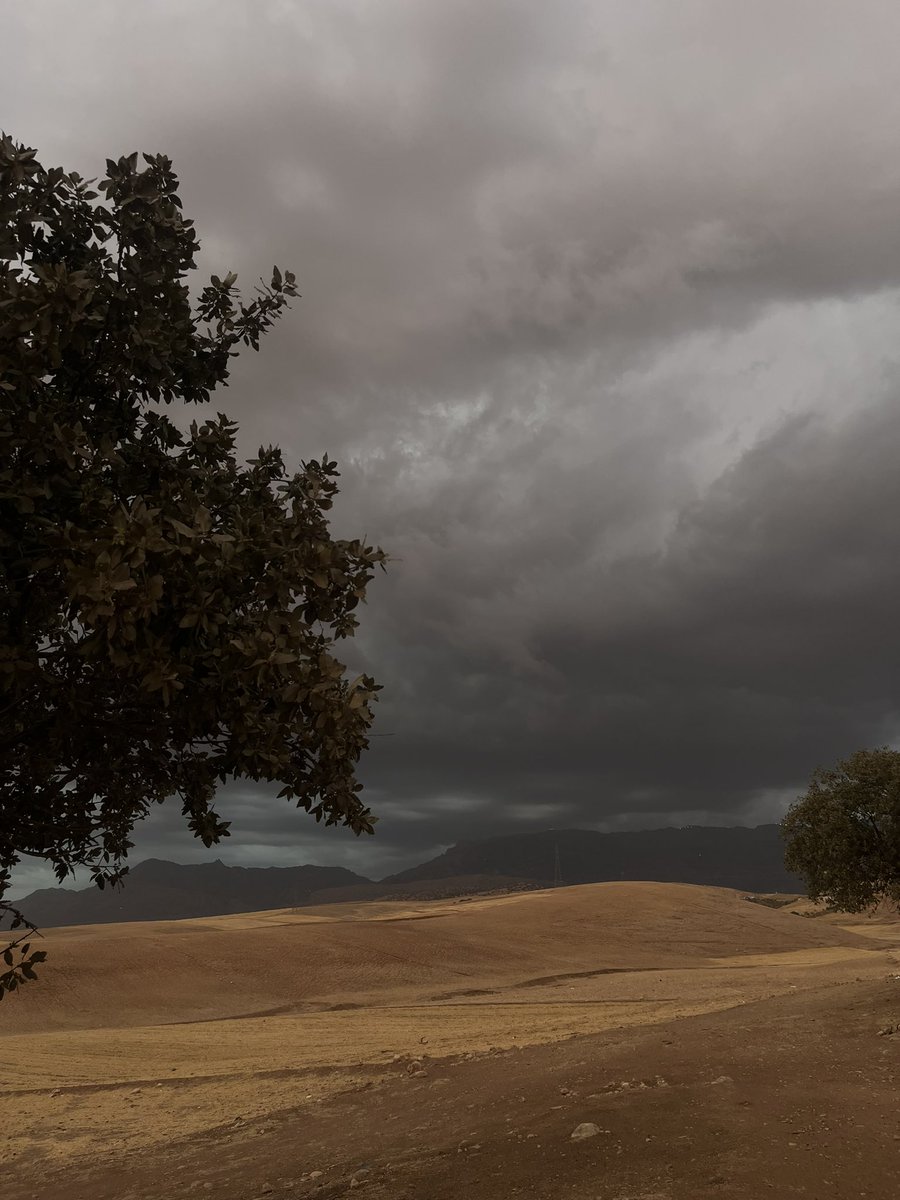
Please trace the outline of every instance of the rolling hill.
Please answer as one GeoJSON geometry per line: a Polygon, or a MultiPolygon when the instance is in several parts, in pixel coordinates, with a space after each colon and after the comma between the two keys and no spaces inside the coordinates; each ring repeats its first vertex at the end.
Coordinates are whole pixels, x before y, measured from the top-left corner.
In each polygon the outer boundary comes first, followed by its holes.
{"type": "Polygon", "coordinates": [[[601,977],[620,972],[692,968],[735,954],[742,957],[865,945],[864,939],[835,926],[748,903],[738,891],[690,885],[614,882],[476,899],[472,901],[364,902],[170,921],[113,924],[52,929],[45,934],[53,968],[42,971],[40,986],[28,991],[25,1003],[4,1009],[4,1029],[94,1028],[107,1024],[136,1025],[274,1015],[337,1003],[355,1009],[385,996],[474,997],[472,990],[554,983],[565,973],[601,977]]]}

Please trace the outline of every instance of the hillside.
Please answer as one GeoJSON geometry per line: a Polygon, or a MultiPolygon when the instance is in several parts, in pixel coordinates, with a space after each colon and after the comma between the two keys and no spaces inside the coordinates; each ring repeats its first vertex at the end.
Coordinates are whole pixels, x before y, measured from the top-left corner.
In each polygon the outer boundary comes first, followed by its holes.
{"type": "Polygon", "coordinates": [[[226,865],[219,861],[207,864],[179,864],[150,858],[131,867],[123,887],[102,890],[92,886],[81,890],[54,888],[37,890],[17,903],[34,923],[42,927],[118,922],[171,920],[303,905],[319,890],[371,884],[366,878],[344,868],[307,865],[284,868],[248,868],[226,865]]]}
{"type": "Polygon", "coordinates": [[[740,891],[679,884],[611,882],[460,901],[365,901],[177,921],[50,929],[39,983],[4,998],[0,1027],[2,1059],[0,1200],[16,1200],[39,1184],[42,1200],[122,1200],[123,1179],[133,1200],[187,1200],[206,1193],[228,1200],[275,1195],[290,1200],[328,1200],[365,1184],[363,1195],[379,1198],[533,1196],[537,1200],[674,1200],[689,1196],[756,1200],[761,1180],[772,1194],[888,1197],[872,1184],[896,1159],[895,1039],[876,1033],[895,1019],[900,926],[889,915],[851,928],[748,901],[740,891]],[[860,1160],[843,1143],[844,1173],[822,1150],[823,1129],[846,1129],[860,1160]],[[594,1122],[596,1138],[576,1146],[571,1133],[583,1122],[594,1122]]]}
{"type": "Polygon", "coordinates": [[[791,892],[802,890],[802,882],[783,867],[784,848],[777,824],[754,827],[692,827],[616,833],[604,833],[578,829],[546,831],[460,842],[430,861],[382,880],[383,884],[475,874],[495,874],[541,880],[553,881],[557,850],[562,879],[567,885],[620,879],[691,883],[756,891],[791,892]]]}
{"type": "Polygon", "coordinates": [[[46,1029],[208,1020],[291,1012],[352,1000],[353,1008],[409,990],[435,997],[554,978],[569,973],[597,976],[622,971],[686,968],[734,955],[748,956],[862,945],[862,939],[832,925],[748,903],[739,892],[688,885],[607,883],[459,902],[363,902],[180,921],[60,928],[46,932],[47,963],[39,984],[4,1002],[4,1028],[46,1029]]]}
{"type": "Polygon", "coordinates": [[[42,1200],[122,1200],[122,1180],[134,1200],[187,1200],[207,1192],[231,1200],[278,1194],[289,1200],[337,1199],[364,1183],[373,1200],[531,1195],[536,1199],[615,1200],[688,1196],[756,1200],[761,1178],[781,1181],[796,1163],[796,1194],[888,1196],[869,1183],[896,1158],[894,1039],[875,1034],[896,1016],[895,977],[900,926],[887,918],[851,928],[746,900],[743,893],[688,884],[613,882],[508,895],[438,901],[368,901],[186,920],[49,929],[42,945],[50,952],[37,983],[6,997],[0,1014],[2,1161],[0,1200],[27,1196],[38,1168],[42,1200]],[[835,1165],[821,1158],[820,1127],[847,1128],[846,1111],[862,1111],[873,1133],[834,1191],[835,1165]],[[575,1147],[570,1134],[582,1121],[595,1122],[596,1139],[575,1147]],[[802,1160],[796,1147],[808,1133],[814,1155],[802,1160]],[[614,1177],[617,1189],[595,1190],[596,1179],[614,1177]],[[743,1171],[748,1188],[721,1188],[743,1171]],[[844,1185],[866,1178],[858,1194],[844,1185]],[[668,1187],[675,1169],[684,1186],[668,1187]]]}

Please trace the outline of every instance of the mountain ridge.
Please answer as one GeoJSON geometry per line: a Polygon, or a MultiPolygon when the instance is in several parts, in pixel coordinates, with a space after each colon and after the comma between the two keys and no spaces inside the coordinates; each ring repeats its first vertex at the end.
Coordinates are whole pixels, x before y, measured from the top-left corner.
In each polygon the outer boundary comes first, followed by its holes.
{"type": "Polygon", "coordinates": [[[124,887],[100,890],[93,885],[83,889],[45,888],[16,901],[14,905],[39,926],[55,926],[188,918],[305,905],[316,891],[366,884],[371,881],[343,867],[324,867],[312,864],[284,868],[227,866],[218,859],[211,863],[183,864],[152,858],[137,863],[129,870],[124,887]]]}
{"type": "Polygon", "coordinates": [[[780,827],[772,823],[753,827],[684,826],[639,831],[605,832],[577,829],[560,829],[460,841],[430,861],[380,880],[381,884],[440,878],[460,874],[503,874],[553,882],[558,861],[562,883],[571,884],[609,881],[619,879],[698,883],[760,891],[798,891],[801,880],[785,870],[780,827]]]}
{"type": "Polygon", "coordinates": [[[292,867],[238,867],[221,863],[179,864],[152,857],[134,865],[120,890],[42,888],[15,902],[40,927],[188,918],[379,899],[429,899],[497,890],[524,890],[555,885],[632,880],[700,884],[760,892],[802,892],[802,881],[785,870],[779,826],[763,825],[755,827],[694,826],[611,833],[575,829],[542,831],[462,840],[428,861],[376,881],[344,868],[308,864],[292,867]]]}

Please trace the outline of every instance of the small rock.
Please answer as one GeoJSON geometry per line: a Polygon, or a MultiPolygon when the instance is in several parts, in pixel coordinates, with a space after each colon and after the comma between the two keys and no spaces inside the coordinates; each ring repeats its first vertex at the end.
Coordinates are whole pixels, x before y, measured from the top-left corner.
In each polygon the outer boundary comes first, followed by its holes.
{"type": "Polygon", "coordinates": [[[310,1172],[308,1178],[311,1179],[315,1179],[320,1178],[323,1174],[323,1172],[319,1170],[315,1170],[310,1172]]]}
{"type": "Polygon", "coordinates": [[[893,1025],[887,1025],[878,1030],[878,1036],[889,1036],[893,1035],[896,1031],[897,1027],[893,1025]]]}
{"type": "Polygon", "coordinates": [[[429,1042],[428,1041],[427,1037],[422,1037],[418,1040],[420,1044],[426,1044],[429,1042]]]}
{"type": "Polygon", "coordinates": [[[269,1183],[263,1183],[260,1189],[260,1194],[266,1195],[274,1192],[274,1187],[269,1183]]]}
{"type": "Polygon", "coordinates": [[[596,1124],[589,1122],[582,1122],[575,1128],[570,1136],[570,1140],[583,1140],[594,1137],[600,1133],[600,1129],[596,1124]]]}
{"type": "Polygon", "coordinates": [[[130,1095],[137,1095],[141,1094],[142,1088],[138,1087],[131,1089],[130,1095]]]}
{"type": "Polygon", "coordinates": [[[711,1081],[711,1086],[719,1085],[723,1084],[732,1083],[733,1081],[732,1077],[726,1075],[722,1075],[711,1081]]]}

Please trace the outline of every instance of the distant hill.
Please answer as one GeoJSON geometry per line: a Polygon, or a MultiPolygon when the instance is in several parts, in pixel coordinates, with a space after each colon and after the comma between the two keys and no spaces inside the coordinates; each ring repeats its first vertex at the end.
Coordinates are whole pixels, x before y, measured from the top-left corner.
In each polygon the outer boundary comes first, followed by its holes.
{"type": "Polygon", "coordinates": [[[561,878],[565,885],[620,880],[638,880],[693,883],[763,892],[803,892],[803,882],[783,867],[784,850],[779,827],[773,824],[755,827],[691,827],[615,833],[605,833],[574,829],[500,836],[481,840],[460,842],[432,860],[382,880],[381,885],[464,875],[500,875],[553,882],[558,851],[561,878]]]}
{"type": "Polygon", "coordinates": [[[53,888],[38,890],[16,903],[32,921],[43,927],[189,918],[306,905],[315,893],[322,890],[372,883],[364,877],[344,868],[309,865],[283,868],[248,868],[226,865],[221,862],[183,865],[151,858],[132,867],[122,888],[100,890],[93,886],[80,890],[53,888]]]}
{"type": "Polygon", "coordinates": [[[373,899],[435,899],[500,890],[522,890],[554,884],[557,855],[562,884],[576,884],[625,880],[691,883],[768,893],[802,893],[802,881],[785,870],[779,826],[765,825],[754,828],[686,827],[624,833],[604,833],[582,830],[554,830],[460,842],[432,860],[376,882],[341,867],[242,868],[220,863],[183,865],[152,859],[133,866],[122,889],[100,891],[94,887],[76,891],[58,888],[38,890],[17,903],[37,925],[46,926],[175,919],[373,899]]]}

